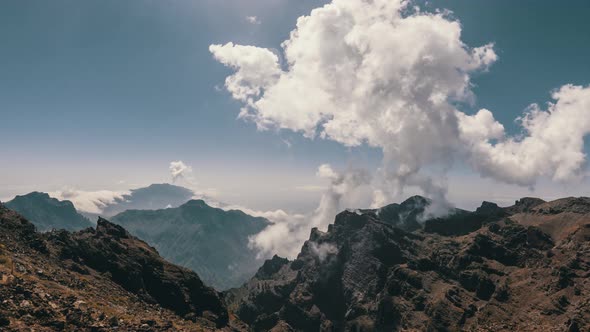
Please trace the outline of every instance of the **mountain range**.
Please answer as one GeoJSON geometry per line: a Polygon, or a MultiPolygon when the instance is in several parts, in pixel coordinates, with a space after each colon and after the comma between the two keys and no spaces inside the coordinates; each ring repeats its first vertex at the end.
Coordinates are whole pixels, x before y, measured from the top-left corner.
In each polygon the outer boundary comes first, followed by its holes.
{"type": "MultiPolygon", "coordinates": [[[[550,202],[525,197],[511,207],[501,208],[487,201],[475,212],[465,211],[442,218],[427,221],[422,229],[409,232],[397,227],[398,219],[382,219],[376,211],[347,211],[340,213],[326,233],[314,228],[296,259],[292,261],[276,256],[264,263],[253,279],[241,287],[226,292],[226,300],[230,309],[254,331],[590,331],[590,198],[567,198],[550,202]]],[[[428,200],[412,198],[414,202],[428,200]]]]}
{"type": "MultiPolygon", "coordinates": [[[[154,246],[165,259],[197,272],[207,284],[221,290],[239,286],[252,277],[263,262],[254,250],[248,247],[248,238],[264,229],[270,223],[265,219],[248,215],[238,210],[227,211],[209,206],[202,200],[190,200],[175,208],[170,207],[154,210],[146,208],[150,207],[176,204],[187,197],[192,197],[192,191],[186,188],[165,184],[156,184],[135,190],[127,197],[128,201],[106,206],[107,215],[126,207],[140,207],[144,209],[128,210],[111,217],[112,222],[122,225],[132,234],[154,246]]],[[[60,229],[75,231],[95,226],[88,219],[77,212],[70,201],[60,201],[44,193],[34,192],[16,198],[4,204],[9,208],[23,215],[41,231],[60,229]]]]}
{"type": "MultiPolygon", "coordinates": [[[[253,277],[241,286],[219,293],[206,286],[195,272],[166,262],[153,247],[135,237],[121,226],[99,219],[96,227],[72,233],[67,231],[35,232],[33,225],[17,213],[0,206],[0,273],[3,280],[0,295],[5,300],[0,308],[0,327],[9,330],[86,330],[203,331],[207,330],[248,331],[589,331],[590,324],[590,198],[565,198],[549,202],[534,198],[523,198],[505,209],[486,201],[475,211],[454,210],[446,217],[422,220],[431,201],[416,195],[402,203],[375,210],[348,210],[339,214],[325,232],[314,228],[295,260],[276,256],[264,262],[253,277]]],[[[203,201],[192,201],[176,209],[153,211],[128,211],[132,214],[154,213],[153,222],[159,224],[162,211],[170,211],[169,217],[177,219],[195,209],[215,213],[203,201]]],[[[211,227],[208,223],[199,223],[197,229],[211,227]]]]}
{"type": "Polygon", "coordinates": [[[129,210],[112,217],[112,221],[123,226],[133,234],[154,246],[163,257],[177,264],[194,270],[202,277],[204,281],[218,289],[226,289],[239,286],[252,277],[264,261],[257,259],[256,251],[248,247],[248,238],[264,229],[269,223],[265,218],[253,217],[238,210],[231,210],[227,211],[209,206],[202,200],[192,200],[176,208],[172,208],[157,210],[129,210]]]}

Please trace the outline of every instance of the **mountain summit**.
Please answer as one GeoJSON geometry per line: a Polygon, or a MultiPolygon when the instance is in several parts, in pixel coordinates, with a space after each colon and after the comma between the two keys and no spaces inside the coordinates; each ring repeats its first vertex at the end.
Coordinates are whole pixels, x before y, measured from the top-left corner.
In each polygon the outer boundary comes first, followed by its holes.
{"type": "MultiPolygon", "coordinates": [[[[152,184],[146,187],[139,188],[130,190],[129,194],[122,195],[122,199],[118,199],[114,202],[104,206],[100,215],[110,217],[127,210],[146,210],[163,209],[167,207],[177,207],[185,203],[193,197],[195,193],[191,190],[180,186],[164,183],[162,184],[152,184]]],[[[92,215],[97,217],[99,215],[92,215]]]]}
{"type": "Polygon", "coordinates": [[[156,210],[129,210],[113,217],[112,221],[123,226],[133,234],[154,246],[163,257],[175,263],[196,271],[203,279],[207,283],[218,289],[225,289],[239,286],[253,276],[262,261],[256,258],[256,252],[248,247],[248,237],[258,233],[270,223],[264,218],[250,216],[238,210],[227,211],[209,206],[202,200],[191,200],[177,208],[171,208],[156,210]]]}
{"type": "Polygon", "coordinates": [[[51,197],[47,193],[33,192],[28,194],[20,196],[16,196],[13,200],[5,203],[5,206],[21,214],[29,220],[41,231],[48,231],[54,229],[79,230],[94,226],[89,220],[77,212],[71,201],[61,201],[51,197]]]}

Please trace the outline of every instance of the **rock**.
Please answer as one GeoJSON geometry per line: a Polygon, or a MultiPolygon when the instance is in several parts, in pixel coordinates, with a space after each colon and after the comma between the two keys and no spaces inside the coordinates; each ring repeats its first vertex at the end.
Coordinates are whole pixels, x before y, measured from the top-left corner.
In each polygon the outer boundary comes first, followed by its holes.
{"type": "Polygon", "coordinates": [[[148,301],[152,301],[172,310],[181,316],[193,311],[199,315],[208,310],[215,313],[218,318],[217,323],[221,326],[225,325],[228,320],[227,309],[215,291],[204,285],[200,279],[194,272],[168,263],[159,256],[156,250],[140,240],[133,237],[122,227],[111,223],[104,219],[99,219],[96,230],[89,229],[74,233],[59,233],[51,236],[50,240],[60,249],[60,257],[78,262],[83,262],[87,266],[99,272],[107,273],[111,279],[127,290],[140,296],[148,301]]]}
{"type": "Polygon", "coordinates": [[[10,325],[10,320],[9,318],[4,316],[5,315],[0,314],[0,327],[6,327],[10,325]]]}
{"type": "MultiPolygon", "coordinates": [[[[103,219],[99,220],[96,228],[90,228],[74,233],[63,231],[37,233],[34,226],[25,219],[0,205],[0,247],[3,255],[9,255],[15,260],[13,283],[0,286],[0,324],[13,324],[23,330],[87,330],[106,331],[118,327],[122,330],[141,330],[142,323],[152,330],[168,329],[176,325],[181,331],[226,329],[230,322],[226,306],[216,291],[204,285],[194,272],[172,264],[161,258],[156,250],[128,233],[125,229],[103,219]],[[195,316],[194,322],[186,321],[181,317],[189,312],[195,316]],[[115,315],[129,317],[129,320],[119,321],[115,315]],[[112,316],[108,321],[105,312],[112,316]]],[[[4,266],[0,264],[0,272],[5,273],[4,266]]]]}
{"type": "MultiPolygon", "coordinates": [[[[564,241],[556,240],[541,228],[510,219],[513,213],[537,215],[537,210],[546,204],[540,200],[524,198],[507,209],[485,201],[475,212],[459,211],[446,217],[426,221],[423,230],[405,231],[396,226],[402,225],[393,217],[386,218],[376,210],[353,210],[341,212],[326,232],[315,229],[295,260],[289,264],[286,260],[276,257],[266,262],[255,277],[243,286],[225,294],[231,309],[255,331],[387,331],[404,330],[427,331],[562,330],[565,318],[575,314],[573,300],[560,294],[555,282],[562,287],[576,286],[573,292],[577,297],[590,292],[590,285],[576,282],[590,266],[590,248],[585,236],[584,219],[577,221],[580,227],[571,227],[564,241]],[[320,260],[311,248],[320,244],[338,249],[329,259],[320,260]],[[533,323],[530,317],[541,317],[533,323]]],[[[590,314],[586,313],[583,327],[578,330],[589,330],[590,314]]],[[[395,204],[388,207],[392,212],[400,207],[395,204]]],[[[578,212],[584,209],[574,204],[578,212]]]]}

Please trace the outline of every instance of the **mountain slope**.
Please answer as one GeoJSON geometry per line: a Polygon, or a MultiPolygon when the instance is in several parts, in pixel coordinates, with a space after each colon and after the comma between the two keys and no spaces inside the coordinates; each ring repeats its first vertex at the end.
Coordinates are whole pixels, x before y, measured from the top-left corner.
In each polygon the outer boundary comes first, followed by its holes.
{"type": "Polygon", "coordinates": [[[61,201],[50,197],[47,193],[33,192],[28,194],[20,196],[16,196],[13,200],[5,203],[5,206],[21,214],[34,224],[39,231],[48,231],[52,229],[79,230],[94,226],[89,220],[77,212],[71,201],[61,201]]]}
{"type": "Polygon", "coordinates": [[[228,313],[222,300],[214,290],[205,286],[194,272],[171,264],[160,258],[157,252],[145,243],[131,236],[122,228],[103,219],[99,220],[96,229],[91,228],[75,233],[60,231],[36,233],[33,225],[20,215],[0,205],[0,297],[3,301],[0,307],[0,330],[21,330],[52,331],[59,330],[82,331],[141,330],[145,331],[174,330],[194,331],[231,330],[228,313]]]}
{"type": "Polygon", "coordinates": [[[192,200],[177,208],[171,208],[159,210],[129,210],[113,217],[112,221],[123,226],[136,236],[146,241],[155,247],[163,257],[175,263],[196,271],[206,283],[212,285],[218,289],[225,289],[239,286],[253,275],[263,261],[256,259],[256,252],[248,247],[248,237],[261,231],[268,223],[267,219],[250,216],[238,210],[225,211],[221,209],[211,207],[201,200],[192,200]]]}
{"type": "Polygon", "coordinates": [[[290,261],[276,257],[266,262],[252,279],[242,287],[226,292],[229,307],[255,331],[537,331],[590,331],[590,215],[586,212],[590,205],[586,199],[567,199],[561,203],[523,200],[512,207],[500,208],[492,203],[484,203],[476,212],[466,212],[426,222],[425,230],[406,232],[379,218],[377,212],[341,212],[326,233],[313,229],[296,260],[290,261]],[[551,213],[551,218],[569,219],[575,214],[575,222],[569,221],[566,228],[552,234],[542,231],[552,222],[542,213],[551,213]]]}

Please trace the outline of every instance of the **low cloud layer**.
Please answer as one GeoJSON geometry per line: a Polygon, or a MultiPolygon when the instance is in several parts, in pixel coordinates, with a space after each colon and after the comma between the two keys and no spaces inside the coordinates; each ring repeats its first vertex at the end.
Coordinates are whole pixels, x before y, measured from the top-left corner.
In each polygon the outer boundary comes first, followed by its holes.
{"type": "MultiPolygon", "coordinates": [[[[462,25],[445,11],[426,13],[402,0],[334,0],[328,4],[298,19],[296,28],[282,45],[281,54],[269,49],[230,43],[211,45],[210,50],[216,60],[236,71],[224,83],[233,98],[243,103],[239,118],[254,122],[260,130],[285,129],[300,133],[306,137],[333,140],[345,146],[359,146],[364,144],[381,149],[383,156],[381,168],[369,178],[373,190],[374,206],[388,202],[407,187],[417,187],[434,200],[441,212],[447,208],[446,195],[447,190],[444,176],[433,176],[433,169],[441,170],[442,175],[458,159],[466,162],[481,175],[501,182],[531,187],[543,176],[560,181],[572,180],[579,176],[586,161],[583,138],[590,132],[590,87],[566,85],[555,90],[546,108],[533,104],[517,120],[523,132],[515,137],[506,133],[502,124],[496,121],[492,111],[484,109],[471,113],[460,112],[455,106],[459,103],[468,106],[474,102],[471,79],[473,74],[487,71],[498,58],[492,43],[474,47],[466,45],[461,39],[462,25]]],[[[291,247],[311,228],[318,225],[324,214],[334,214],[332,201],[342,194],[337,187],[348,181],[330,168],[320,168],[319,175],[334,179],[332,186],[323,197],[316,212],[302,220],[278,223],[258,235],[252,242],[262,249],[280,250],[279,240],[285,249],[291,247]]]]}
{"type": "Polygon", "coordinates": [[[50,192],[49,195],[60,200],[68,200],[73,203],[77,210],[88,213],[98,214],[102,213],[103,209],[108,206],[125,200],[125,196],[130,194],[130,191],[111,191],[107,190],[93,191],[86,191],[70,189],[60,191],[50,192]]]}

